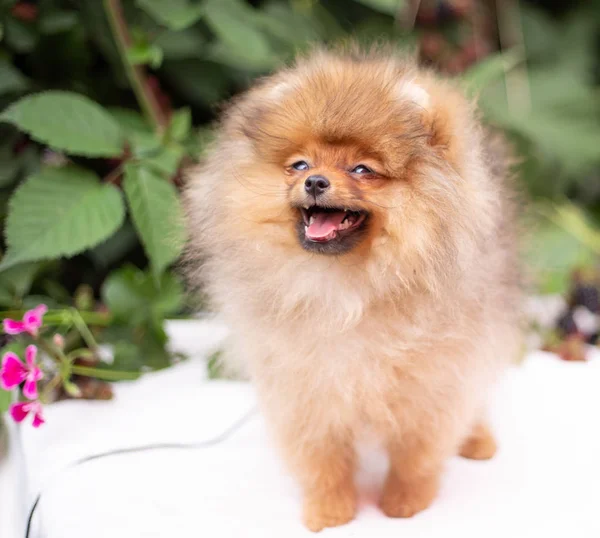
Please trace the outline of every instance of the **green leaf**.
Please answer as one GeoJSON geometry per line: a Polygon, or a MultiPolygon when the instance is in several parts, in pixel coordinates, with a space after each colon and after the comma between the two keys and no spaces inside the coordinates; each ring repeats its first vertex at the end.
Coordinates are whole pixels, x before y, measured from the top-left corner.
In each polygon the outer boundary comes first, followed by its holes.
{"type": "Polygon", "coordinates": [[[128,49],[127,54],[128,61],[135,65],[143,65],[147,64],[156,69],[161,66],[163,59],[163,52],[161,48],[154,44],[144,43],[137,43],[128,49]]]}
{"type": "Polygon", "coordinates": [[[202,6],[197,2],[192,2],[188,0],[172,0],[168,1],[162,0],[137,0],[137,5],[144,10],[156,20],[173,30],[180,30],[192,25],[202,16],[202,6]]]}
{"type": "Polygon", "coordinates": [[[524,37],[524,45],[528,61],[541,59],[546,60],[555,61],[557,54],[556,45],[560,40],[561,35],[560,26],[556,23],[543,10],[534,8],[527,4],[520,6],[520,14],[524,37]]]}
{"type": "Polygon", "coordinates": [[[270,48],[269,43],[260,30],[254,24],[252,11],[245,3],[238,0],[209,0],[205,6],[205,18],[208,25],[219,38],[219,42],[212,50],[212,55],[214,59],[227,63],[234,66],[256,68],[262,69],[272,67],[277,57],[270,48]]]}
{"type": "Polygon", "coordinates": [[[28,79],[17,69],[5,59],[0,59],[0,94],[25,91],[29,85],[28,79]]]}
{"type": "Polygon", "coordinates": [[[509,105],[504,84],[495,84],[485,89],[479,100],[482,108],[494,123],[519,134],[535,143],[540,154],[557,170],[580,176],[600,162],[600,124],[597,120],[597,116],[600,111],[600,105],[591,88],[570,74],[566,68],[556,71],[544,68],[530,71],[528,80],[531,97],[530,107],[516,106],[519,102],[509,105]]]}
{"type": "Polygon", "coordinates": [[[86,97],[75,93],[60,91],[49,91],[44,93],[28,96],[9,106],[0,116],[0,120],[11,123],[28,133],[35,139],[57,149],[78,155],[102,157],[120,156],[123,151],[123,134],[117,122],[100,106],[86,97]]]}
{"type": "Polygon", "coordinates": [[[202,107],[211,106],[225,97],[231,85],[231,70],[219,63],[206,61],[198,61],[188,59],[165,62],[163,69],[170,82],[188,103],[202,107]]]}
{"type": "MultiPolygon", "coordinates": [[[[0,421],[2,421],[2,417],[1,415],[7,411],[12,401],[12,392],[4,390],[5,389],[0,388],[0,421]]],[[[0,424],[0,437],[4,432],[1,431],[3,426],[4,425],[0,424]]]]}
{"type": "Polygon", "coordinates": [[[21,166],[19,160],[13,151],[11,145],[0,147],[0,188],[4,188],[10,186],[16,179],[21,166]]]}
{"type": "Polygon", "coordinates": [[[164,56],[166,60],[197,59],[202,59],[206,40],[198,29],[194,28],[189,28],[181,31],[167,31],[158,36],[154,41],[154,44],[160,47],[163,51],[164,56]]]}
{"type": "Polygon", "coordinates": [[[72,166],[61,168],[47,168],[26,180],[15,192],[10,201],[5,233],[8,246],[7,252],[0,265],[0,271],[22,262],[74,255],[105,240],[121,226],[126,212],[121,195],[117,188],[109,184],[102,184],[92,172],[72,166]]]}
{"type": "Polygon", "coordinates": [[[209,379],[221,379],[226,377],[222,359],[223,352],[220,349],[209,356],[207,363],[207,371],[209,379]]]}
{"type": "Polygon", "coordinates": [[[16,307],[29,291],[38,272],[42,265],[39,263],[25,263],[13,267],[0,272],[0,305],[4,307],[16,307]]]}
{"type": "Polygon", "coordinates": [[[124,133],[125,137],[131,144],[135,153],[145,152],[158,149],[161,142],[159,136],[155,133],[150,125],[142,115],[134,110],[115,107],[108,109],[113,118],[117,121],[124,133]]]}
{"type": "Polygon", "coordinates": [[[192,122],[191,113],[190,109],[186,107],[173,112],[167,134],[168,137],[180,142],[184,140],[189,135],[192,122]]]}
{"type": "Polygon", "coordinates": [[[171,356],[166,347],[166,340],[162,338],[161,332],[155,330],[148,322],[137,326],[119,325],[113,325],[103,332],[103,339],[112,346],[114,359],[112,363],[98,366],[98,368],[116,371],[137,372],[141,375],[144,370],[165,368],[171,365],[171,356]]]}
{"type": "Polygon", "coordinates": [[[111,273],[104,283],[102,290],[102,295],[104,302],[116,319],[125,322],[130,325],[137,325],[152,320],[161,319],[169,315],[175,314],[181,307],[183,303],[183,288],[179,280],[172,274],[168,272],[163,273],[158,282],[154,279],[152,275],[133,266],[128,265],[111,273]]]}
{"type": "Polygon", "coordinates": [[[278,53],[292,53],[325,36],[320,35],[320,25],[315,23],[315,19],[301,9],[294,9],[290,6],[285,4],[270,2],[256,12],[255,18],[257,26],[274,38],[276,39],[278,53]],[[280,50],[282,44],[288,50],[280,50]]]}
{"type": "Polygon", "coordinates": [[[172,143],[164,146],[159,149],[151,155],[144,158],[143,161],[144,166],[154,169],[158,173],[169,180],[177,171],[185,151],[183,147],[176,143],[172,143]]]}
{"type": "Polygon", "coordinates": [[[462,82],[467,92],[474,95],[493,82],[504,77],[506,73],[515,67],[524,60],[523,54],[515,48],[492,55],[472,67],[462,75],[462,82]]]}
{"type": "Polygon", "coordinates": [[[4,21],[4,41],[8,44],[10,48],[18,53],[25,54],[31,53],[35,47],[38,41],[38,37],[34,29],[33,25],[22,22],[21,21],[11,17],[7,17],[4,21]]]}
{"type": "Polygon", "coordinates": [[[105,367],[114,370],[118,370],[134,372],[142,371],[143,362],[139,346],[129,341],[119,341],[114,345],[113,352],[113,362],[105,367]]]}
{"type": "Polygon", "coordinates": [[[151,264],[155,276],[157,279],[167,266],[176,260],[181,254],[184,242],[183,213],[178,193],[173,185],[147,168],[134,165],[127,165],[125,169],[125,177],[123,185],[133,220],[151,264]]]}
{"type": "Polygon", "coordinates": [[[405,4],[405,0],[355,0],[360,3],[375,10],[385,14],[394,16],[403,8],[405,4]]]}
{"type": "Polygon", "coordinates": [[[525,265],[530,272],[539,293],[564,293],[568,290],[573,269],[580,267],[590,267],[596,265],[600,252],[600,231],[593,226],[580,209],[569,203],[559,205],[539,205],[534,207],[531,215],[525,242],[526,250],[525,265]]]}
{"type": "Polygon", "coordinates": [[[41,33],[50,35],[65,32],[71,29],[77,25],[79,21],[78,18],[77,13],[73,11],[53,11],[42,16],[39,22],[39,29],[41,33]]]}
{"type": "Polygon", "coordinates": [[[164,341],[156,331],[149,327],[142,341],[140,350],[142,355],[142,359],[146,367],[156,370],[165,368],[171,365],[171,360],[172,358],[166,346],[166,340],[164,341]]]}

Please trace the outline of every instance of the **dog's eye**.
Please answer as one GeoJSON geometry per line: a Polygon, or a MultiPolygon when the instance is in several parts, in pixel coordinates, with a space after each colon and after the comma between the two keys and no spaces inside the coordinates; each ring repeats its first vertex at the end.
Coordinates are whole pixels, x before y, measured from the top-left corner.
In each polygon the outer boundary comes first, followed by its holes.
{"type": "Polygon", "coordinates": [[[374,172],[373,171],[364,165],[360,164],[353,169],[352,168],[351,173],[358,174],[371,174],[374,172]]]}
{"type": "Polygon", "coordinates": [[[309,164],[305,161],[297,161],[291,165],[292,168],[299,171],[304,171],[309,169],[309,164]]]}

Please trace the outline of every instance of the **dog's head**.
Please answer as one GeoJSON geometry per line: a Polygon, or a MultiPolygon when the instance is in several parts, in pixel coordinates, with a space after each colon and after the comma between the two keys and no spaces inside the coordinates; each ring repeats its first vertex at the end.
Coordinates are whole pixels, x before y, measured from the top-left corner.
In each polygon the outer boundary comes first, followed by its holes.
{"type": "Polygon", "coordinates": [[[248,238],[264,249],[265,243],[284,248],[288,254],[304,252],[323,257],[342,256],[347,260],[368,263],[380,272],[391,267],[406,283],[416,276],[428,279],[433,273],[448,271],[486,218],[477,182],[481,159],[478,136],[469,103],[454,88],[415,68],[412,64],[388,57],[341,55],[319,53],[267,79],[232,104],[225,117],[218,161],[211,165],[222,167],[223,181],[227,181],[225,200],[229,224],[218,233],[248,238]]]}

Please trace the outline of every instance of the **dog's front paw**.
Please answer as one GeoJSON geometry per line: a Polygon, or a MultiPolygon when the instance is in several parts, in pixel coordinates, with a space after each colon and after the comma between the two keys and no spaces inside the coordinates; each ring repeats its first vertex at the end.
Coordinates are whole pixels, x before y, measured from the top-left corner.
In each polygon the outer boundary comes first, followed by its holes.
{"type": "Polygon", "coordinates": [[[394,477],[390,476],[387,481],[380,502],[380,506],[382,510],[388,517],[401,518],[408,518],[425,509],[433,502],[438,490],[438,476],[424,477],[408,481],[401,481],[394,477]]]}
{"type": "Polygon", "coordinates": [[[495,454],[497,450],[497,445],[494,437],[487,427],[479,425],[474,430],[468,439],[465,441],[460,449],[460,455],[465,458],[477,460],[484,460],[491,459],[495,454]]]}
{"type": "Polygon", "coordinates": [[[306,527],[313,532],[317,532],[329,527],[333,527],[343,525],[354,519],[356,512],[356,496],[354,490],[344,489],[339,489],[326,492],[308,494],[304,501],[304,509],[303,520],[306,527]]]}

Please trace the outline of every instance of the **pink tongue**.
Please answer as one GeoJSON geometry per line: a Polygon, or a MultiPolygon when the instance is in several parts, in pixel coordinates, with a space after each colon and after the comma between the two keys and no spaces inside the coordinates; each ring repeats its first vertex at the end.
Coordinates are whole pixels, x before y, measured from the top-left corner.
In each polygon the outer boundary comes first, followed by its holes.
{"type": "Polygon", "coordinates": [[[328,237],[333,231],[338,229],[345,216],[345,212],[340,212],[330,213],[318,212],[313,215],[314,219],[313,223],[309,225],[306,231],[306,236],[310,239],[317,240],[321,240],[328,237]]]}

